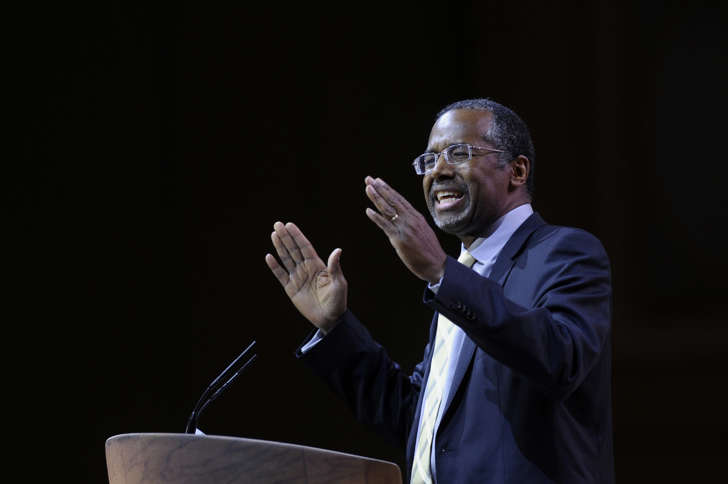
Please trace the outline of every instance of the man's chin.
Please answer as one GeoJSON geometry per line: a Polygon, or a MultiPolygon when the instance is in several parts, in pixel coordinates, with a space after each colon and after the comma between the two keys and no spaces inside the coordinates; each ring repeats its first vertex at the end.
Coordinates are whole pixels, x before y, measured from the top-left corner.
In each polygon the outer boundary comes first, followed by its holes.
{"type": "Polygon", "coordinates": [[[468,221],[468,215],[467,211],[461,211],[463,212],[440,214],[433,214],[433,220],[438,228],[444,232],[454,235],[461,233],[466,228],[468,221]]]}

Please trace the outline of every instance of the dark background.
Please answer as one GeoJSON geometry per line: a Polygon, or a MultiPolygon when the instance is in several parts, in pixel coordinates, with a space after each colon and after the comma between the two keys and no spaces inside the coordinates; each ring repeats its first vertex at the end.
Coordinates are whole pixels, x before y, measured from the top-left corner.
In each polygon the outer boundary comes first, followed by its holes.
{"type": "MultiPolygon", "coordinates": [[[[422,211],[427,211],[410,160],[423,150],[436,112],[447,103],[466,97],[490,97],[515,109],[531,127],[537,151],[536,208],[549,222],[586,228],[602,240],[612,258],[614,290],[614,418],[616,472],[619,482],[679,482],[706,479],[723,466],[728,438],[725,390],[728,342],[724,238],[726,157],[724,127],[728,9],[717,2],[497,2],[397,2],[293,7],[272,2],[244,6],[123,2],[30,6],[13,47],[21,114],[9,121],[17,127],[21,158],[7,155],[2,179],[11,213],[6,226],[8,299],[4,355],[10,426],[27,439],[20,451],[38,463],[32,472],[51,470],[76,482],[105,482],[104,440],[127,432],[180,432],[202,389],[255,337],[260,358],[228,392],[207,409],[199,424],[206,433],[281,441],[332,449],[403,463],[403,454],[354,421],[348,410],[292,354],[310,327],[294,310],[264,263],[273,221],[296,221],[324,256],[341,246],[352,308],[406,370],[420,361],[431,313],[420,303],[423,284],[405,269],[382,234],[365,216],[364,175],[382,176],[422,211]]],[[[445,249],[456,255],[457,241],[443,236],[445,249]]]]}

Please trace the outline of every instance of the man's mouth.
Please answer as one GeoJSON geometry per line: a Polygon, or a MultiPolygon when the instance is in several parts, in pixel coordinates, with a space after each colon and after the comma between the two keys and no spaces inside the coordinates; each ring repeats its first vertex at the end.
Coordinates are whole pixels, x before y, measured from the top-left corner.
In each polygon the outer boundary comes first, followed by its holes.
{"type": "Polygon", "coordinates": [[[434,192],[435,201],[435,205],[437,210],[448,210],[457,207],[463,199],[465,195],[461,192],[456,190],[438,190],[434,192]]]}

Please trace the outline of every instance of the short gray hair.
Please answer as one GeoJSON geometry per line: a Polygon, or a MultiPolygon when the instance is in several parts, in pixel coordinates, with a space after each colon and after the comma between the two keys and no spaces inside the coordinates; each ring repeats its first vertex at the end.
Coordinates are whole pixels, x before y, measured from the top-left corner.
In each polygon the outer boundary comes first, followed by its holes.
{"type": "Polygon", "coordinates": [[[460,100],[448,105],[437,114],[437,119],[451,110],[460,109],[485,110],[491,112],[493,116],[493,121],[488,132],[483,134],[484,140],[492,144],[497,148],[506,151],[499,156],[500,162],[504,165],[520,155],[526,156],[530,162],[530,167],[527,182],[527,190],[532,197],[535,189],[534,179],[535,157],[535,151],[529,130],[525,122],[512,110],[490,99],[484,98],[460,100]]]}

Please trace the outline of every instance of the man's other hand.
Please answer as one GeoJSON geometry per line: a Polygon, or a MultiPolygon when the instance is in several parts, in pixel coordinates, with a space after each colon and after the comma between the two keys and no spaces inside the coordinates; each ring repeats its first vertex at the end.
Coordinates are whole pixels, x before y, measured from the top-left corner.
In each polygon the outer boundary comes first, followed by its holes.
{"type": "Polygon", "coordinates": [[[340,265],[341,249],[335,249],[330,255],[326,266],[311,244],[295,224],[276,222],[271,237],[274,246],[281,261],[282,266],[272,254],[266,254],[265,261],[282,286],[294,305],[305,318],[325,333],[332,329],[347,307],[347,283],[340,265]]]}
{"type": "Polygon", "coordinates": [[[365,193],[380,212],[367,207],[366,214],[386,235],[400,258],[411,272],[420,278],[433,284],[438,283],[444,273],[446,254],[442,248],[434,232],[420,212],[414,209],[410,203],[382,180],[366,176],[365,181],[365,193]]]}

